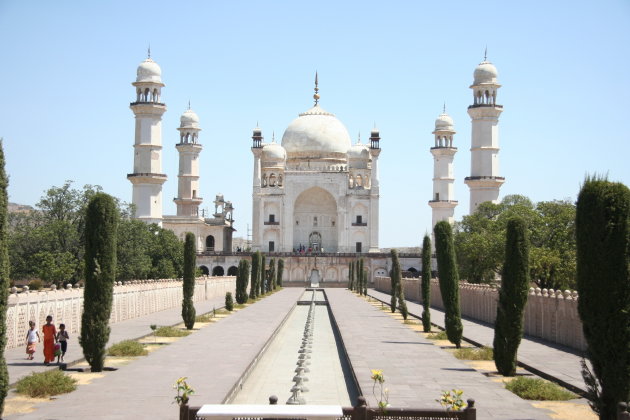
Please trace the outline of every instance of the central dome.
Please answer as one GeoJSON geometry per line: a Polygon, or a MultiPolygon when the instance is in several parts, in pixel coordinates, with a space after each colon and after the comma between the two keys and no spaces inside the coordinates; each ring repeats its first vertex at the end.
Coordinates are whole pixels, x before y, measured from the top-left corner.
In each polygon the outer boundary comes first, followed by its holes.
{"type": "Polygon", "coordinates": [[[344,159],[351,145],[350,137],[346,127],[333,115],[316,105],[312,108],[301,114],[289,124],[282,138],[282,147],[286,150],[288,158],[298,158],[321,159],[331,158],[344,159]]]}

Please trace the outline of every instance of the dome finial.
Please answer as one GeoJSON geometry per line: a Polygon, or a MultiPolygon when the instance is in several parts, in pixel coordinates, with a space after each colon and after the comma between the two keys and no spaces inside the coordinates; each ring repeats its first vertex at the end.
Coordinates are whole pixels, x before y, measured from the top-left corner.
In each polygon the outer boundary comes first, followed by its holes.
{"type": "Polygon", "coordinates": [[[273,130],[272,133],[272,143],[275,143],[275,130],[273,130]]]}
{"type": "Polygon", "coordinates": [[[189,99],[188,104],[188,110],[192,109],[191,108],[191,103],[189,99]]]}
{"type": "Polygon", "coordinates": [[[443,113],[445,114],[446,113],[446,109],[445,102],[444,100],[443,109],[443,113]]]}
{"type": "Polygon", "coordinates": [[[484,53],[484,62],[487,61],[487,45],[486,45],[484,53]]]}
{"type": "Polygon", "coordinates": [[[361,135],[359,130],[358,135],[358,140],[357,144],[361,144],[361,135]]]}
{"type": "Polygon", "coordinates": [[[318,85],[318,73],[316,70],[315,81],[315,87],[314,89],[315,93],[313,96],[313,97],[315,101],[315,105],[318,105],[318,102],[320,98],[320,96],[318,93],[319,90],[318,85]]]}
{"type": "Polygon", "coordinates": [[[151,54],[150,43],[148,46],[147,55],[149,59],[151,58],[151,54]]]}

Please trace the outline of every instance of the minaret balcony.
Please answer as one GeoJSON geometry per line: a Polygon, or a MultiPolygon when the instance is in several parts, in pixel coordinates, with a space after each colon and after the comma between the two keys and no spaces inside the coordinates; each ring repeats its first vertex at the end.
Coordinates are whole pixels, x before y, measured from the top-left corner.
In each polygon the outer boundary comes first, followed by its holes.
{"type": "Polygon", "coordinates": [[[204,201],[202,197],[184,198],[177,197],[173,199],[174,202],[178,204],[200,204],[204,201]]]}
{"type": "Polygon", "coordinates": [[[127,175],[127,179],[134,184],[148,183],[151,184],[163,184],[167,179],[167,175],[158,173],[132,173],[127,175]]]}
{"type": "Polygon", "coordinates": [[[502,109],[503,107],[503,105],[493,104],[474,104],[469,106],[468,105],[468,109],[477,108],[498,108],[502,109]]]}
{"type": "Polygon", "coordinates": [[[495,176],[472,176],[464,178],[464,182],[472,188],[496,188],[501,186],[505,181],[505,177],[495,176]]]}
{"type": "Polygon", "coordinates": [[[158,106],[165,107],[165,103],[148,101],[135,101],[137,102],[132,102],[131,101],[130,106],[145,105],[149,105],[153,106],[154,105],[158,106]]]}

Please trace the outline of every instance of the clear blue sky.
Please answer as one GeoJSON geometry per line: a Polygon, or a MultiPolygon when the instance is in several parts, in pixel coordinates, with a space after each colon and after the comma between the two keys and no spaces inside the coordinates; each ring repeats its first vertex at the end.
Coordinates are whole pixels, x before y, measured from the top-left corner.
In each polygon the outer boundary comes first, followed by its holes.
{"type": "Polygon", "coordinates": [[[177,179],[176,128],[189,100],[202,121],[201,193],[208,208],[218,191],[235,204],[236,236],[245,236],[247,223],[251,223],[252,166],[251,131],[258,121],[268,142],[275,131],[278,142],[289,122],[312,105],[313,74],[318,69],[322,107],[338,116],[355,139],[360,131],[364,142],[375,122],[381,131],[381,158],[380,247],[418,246],[431,225],[432,155],[434,121],[446,101],[447,111],[455,120],[457,218],[468,212],[468,190],[463,181],[470,171],[470,119],[465,110],[472,100],[472,73],[488,46],[488,58],[499,69],[499,103],[505,107],[500,119],[501,173],[507,180],[500,194],[525,194],[535,201],[574,198],[586,173],[607,173],[610,179],[630,184],[630,0],[576,1],[319,1],[315,2],[205,1],[106,1],[0,1],[0,97],[0,137],[4,138],[11,202],[34,205],[47,188],[74,179],[75,185],[96,184],[125,201],[131,201],[131,184],[125,179],[133,164],[134,119],[128,103],[134,100],[135,71],[150,44],[154,60],[161,66],[165,87],[161,95],[168,108],[163,120],[163,170],[170,177],[164,187],[165,214],[174,214],[177,179]]]}

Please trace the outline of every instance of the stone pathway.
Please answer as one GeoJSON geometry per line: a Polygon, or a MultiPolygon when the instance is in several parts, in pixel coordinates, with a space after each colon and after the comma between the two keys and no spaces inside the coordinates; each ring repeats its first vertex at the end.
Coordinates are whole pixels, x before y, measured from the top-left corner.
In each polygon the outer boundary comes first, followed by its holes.
{"type": "MultiPolygon", "coordinates": [[[[534,337],[524,336],[518,350],[518,360],[525,368],[545,377],[552,377],[559,382],[575,391],[585,392],[585,385],[581,373],[580,356],[570,349],[548,343],[534,337]]],[[[494,328],[484,323],[477,322],[467,319],[462,319],[464,337],[476,344],[492,347],[494,335],[494,328]]],[[[444,311],[437,309],[431,308],[431,322],[444,328],[444,311]]],[[[408,309],[410,313],[419,317],[421,316],[423,308],[420,304],[407,300],[408,309]]],[[[368,294],[384,302],[389,303],[391,295],[380,292],[373,289],[368,289],[368,294]]]]}
{"type": "Polygon", "coordinates": [[[88,385],[80,387],[72,393],[59,396],[56,401],[39,405],[38,409],[32,413],[3,417],[7,419],[119,419],[142,418],[172,420],[178,418],[178,406],[172,403],[175,392],[172,387],[177,378],[187,375],[188,383],[197,391],[191,399],[191,405],[201,405],[205,403],[221,403],[230,392],[252,361],[256,359],[270,337],[281,324],[304,290],[297,288],[286,288],[184,338],[136,360],[114,372],[108,372],[88,385]]]}
{"type": "Polygon", "coordinates": [[[464,399],[475,398],[478,419],[550,419],[545,410],[536,409],[528,402],[521,399],[504,388],[502,383],[495,382],[454,357],[382,310],[373,306],[350,291],[342,289],[327,289],[326,293],[362,392],[372,407],[378,403],[372,393],[371,369],[383,369],[385,385],[389,390],[389,402],[393,407],[438,408],[439,404],[435,400],[439,398],[443,390],[459,389],[464,390],[464,399]]]}

